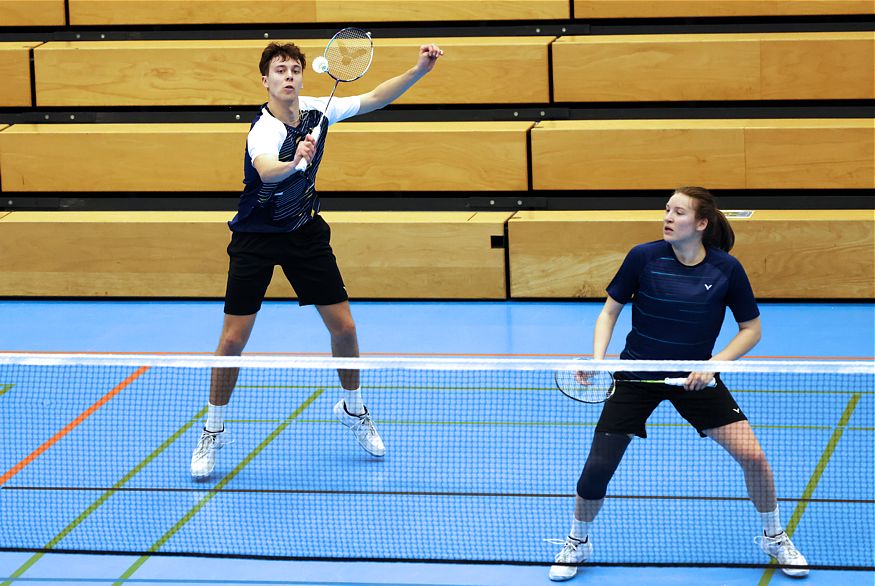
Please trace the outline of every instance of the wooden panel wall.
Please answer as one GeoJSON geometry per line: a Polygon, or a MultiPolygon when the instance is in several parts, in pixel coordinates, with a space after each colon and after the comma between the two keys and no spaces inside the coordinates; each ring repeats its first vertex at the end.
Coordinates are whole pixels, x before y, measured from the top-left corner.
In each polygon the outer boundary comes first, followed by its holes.
{"type": "MultiPolygon", "coordinates": [[[[0,132],[0,176],[3,191],[42,192],[73,192],[154,191],[158,192],[213,191],[239,192],[242,188],[242,165],[248,124],[179,124],[86,124],[52,125],[19,124],[0,132]],[[52,161],[52,172],[46,173],[46,160],[52,161]]],[[[439,122],[431,123],[344,123],[332,127],[318,178],[318,188],[331,191],[422,190],[472,191],[525,190],[528,182],[526,140],[530,122],[439,122]]]]}
{"type": "Polygon", "coordinates": [[[171,0],[69,0],[71,25],[192,24],[230,24],[267,23],[276,24],[284,19],[294,19],[294,23],[421,22],[561,19],[570,17],[570,0],[490,0],[486,1],[434,0],[296,0],[291,11],[287,0],[171,0]]]}
{"type": "Polygon", "coordinates": [[[0,0],[0,27],[56,26],[62,26],[66,25],[65,8],[65,0],[0,0]]]}
{"type": "Polygon", "coordinates": [[[703,0],[678,0],[662,1],[640,0],[574,0],[574,16],[580,19],[605,18],[703,17],[766,16],[815,15],[840,15],[871,14],[875,13],[875,6],[870,0],[731,0],[725,1],[703,0]]]}
{"type": "Polygon", "coordinates": [[[1,42],[0,47],[0,79],[4,80],[0,88],[0,107],[32,107],[31,88],[30,59],[30,49],[38,45],[40,43],[12,42],[1,42]]]}
{"type": "MultiPolygon", "coordinates": [[[[34,51],[36,97],[38,106],[119,106],[174,105],[200,106],[262,104],[267,98],[258,68],[259,58],[268,41],[224,40],[220,41],[145,41],[49,42],[34,51]]],[[[549,103],[549,46],[555,37],[466,37],[462,38],[375,39],[375,61],[366,76],[355,82],[340,84],[337,96],[365,93],[384,80],[404,72],[415,64],[420,44],[435,42],[446,52],[439,66],[396,102],[400,104],[549,103]]],[[[316,74],[308,65],[304,72],[306,95],[327,96],[335,83],[329,76],[316,74]]],[[[327,39],[297,41],[309,61],[324,50],[327,39]]]]}
{"type": "MultiPolygon", "coordinates": [[[[868,210],[756,210],[750,219],[731,219],[736,236],[736,246],[732,252],[744,265],[758,298],[875,298],[875,212],[868,210]]],[[[508,225],[511,297],[601,298],[629,249],[639,243],[660,239],[662,211],[577,211],[571,212],[525,211],[516,213],[508,225]]]]}
{"type": "Polygon", "coordinates": [[[754,33],[732,34],[572,36],[560,38],[552,45],[555,100],[559,102],[625,101],[792,100],[815,99],[875,99],[875,32],[831,32],[827,33],[754,33]]]}
{"type": "Polygon", "coordinates": [[[872,189],[875,185],[875,122],[871,119],[773,119],[751,120],[720,119],[708,120],[545,121],[538,124],[531,132],[533,187],[539,189],[670,189],[680,184],[694,184],[717,188],[798,188],[802,189],[845,188],[872,189]]]}
{"type": "MultiPolygon", "coordinates": [[[[231,236],[226,223],[233,215],[226,212],[14,212],[0,218],[0,295],[45,296],[223,297],[229,259],[225,250],[231,236]]],[[[332,244],[351,296],[362,298],[505,298],[505,249],[491,247],[491,236],[501,236],[511,212],[336,212],[323,214],[332,227],[332,244]]],[[[295,295],[278,268],[267,295],[286,299],[295,295]]]]}

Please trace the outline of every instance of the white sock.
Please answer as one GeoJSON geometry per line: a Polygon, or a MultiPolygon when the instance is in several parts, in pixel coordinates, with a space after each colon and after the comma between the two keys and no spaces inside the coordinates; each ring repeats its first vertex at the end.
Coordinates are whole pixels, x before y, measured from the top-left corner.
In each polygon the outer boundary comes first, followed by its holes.
{"type": "Polygon", "coordinates": [[[212,432],[220,432],[224,430],[224,411],[227,405],[214,405],[210,403],[208,407],[207,421],[205,427],[206,430],[212,432]]]}
{"type": "Polygon", "coordinates": [[[354,415],[362,415],[365,411],[360,387],[353,390],[346,390],[345,404],[347,412],[354,415]]]}
{"type": "Polygon", "coordinates": [[[784,531],[783,527],[780,520],[779,510],[777,506],[772,512],[760,513],[762,520],[766,536],[771,537],[777,536],[784,531]]]}
{"type": "Polygon", "coordinates": [[[586,541],[591,524],[591,522],[580,521],[575,518],[573,518],[571,530],[569,535],[575,539],[582,542],[586,541]]]}

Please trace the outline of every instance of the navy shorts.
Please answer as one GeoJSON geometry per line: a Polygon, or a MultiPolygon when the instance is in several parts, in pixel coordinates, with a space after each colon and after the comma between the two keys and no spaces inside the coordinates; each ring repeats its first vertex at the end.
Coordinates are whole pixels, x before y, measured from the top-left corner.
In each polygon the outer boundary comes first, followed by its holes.
{"type": "Polygon", "coordinates": [[[597,432],[633,434],[646,439],[646,421],[659,404],[665,400],[669,400],[681,416],[687,421],[704,437],[704,431],[747,419],[728,389],[716,374],[717,385],[697,391],[687,391],[678,386],[650,383],[638,383],[620,379],[616,380],[615,392],[605,403],[596,428],[597,432]]]}
{"type": "Polygon", "coordinates": [[[224,313],[231,315],[250,315],[259,311],[276,265],[280,266],[298,297],[299,305],[332,305],[349,299],[334,255],[330,245],[330,226],[317,214],[312,221],[295,231],[286,233],[268,233],[234,232],[227,250],[230,260],[226,290],[224,313]]]}

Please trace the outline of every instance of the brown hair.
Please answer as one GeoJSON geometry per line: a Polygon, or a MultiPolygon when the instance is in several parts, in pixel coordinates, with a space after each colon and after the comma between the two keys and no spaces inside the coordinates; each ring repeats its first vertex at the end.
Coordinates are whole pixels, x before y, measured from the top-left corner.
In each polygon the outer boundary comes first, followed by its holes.
{"type": "Polygon", "coordinates": [[[707,226],[704,231],[702,241],[705,247],[713,246],[728,252],[734,247],[735,235],[729,222],[723,213],[717,208],[714,196],[706,188],[695,186],[686,186],[677,188],[674,192],[686,195],[695,201],[695,216],[697,220],[707,219],[707,226]]]}
{"type": "Polygon", "coordinates": [[[289,59],[298,61],[302,68],[306,67],[306,60],[305,56],[298,46],[292,43],[281,44],[273,42],[263,49],[259,65],[259,69],[262,75],[267,76],[271,62],[278,56],[283,58],[283,60],[289,59]]]}

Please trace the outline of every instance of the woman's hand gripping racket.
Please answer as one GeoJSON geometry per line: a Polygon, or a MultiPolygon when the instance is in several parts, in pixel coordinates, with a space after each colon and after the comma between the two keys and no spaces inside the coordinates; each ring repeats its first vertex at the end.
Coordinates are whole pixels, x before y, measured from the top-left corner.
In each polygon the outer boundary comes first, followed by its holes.
{"type": "MultiPolygon", "coordinates": [[[[554,373],[554,379],[557,387],[563,394],[576,401],[592,404],[602,403],[609,399],[615,393],[615,380],[612,373],[606,371],[568,370],[559,370],[554,373]]],[[[654,384],[662,384],[683,387],[687,379],[688,378],[667,378],[655,380],[636,380],[622,379],[628,382],[654,384]]],[[[711,387],[716,387],[716,380],[712,379],[706,386],[711,387]]]]}
{"type": "MultiPolygon", "coordinates": [[[[318,142],[321,132],[321,124],[333,96],[340,82],[350,82],[361,78],[369,69],[373,55],[373,44],[370,33],[358,28],[350,27],[338,31],[330,40],[322,56],[316,57],[312,64],[314,70],[318,73],[326,73],[334,79],[335,83],[325,107],[316,125],[311,133],[314,142],[318,142]]],[[[296,166],[296,171],[305,171],[309,165],[307,159],[302,159],[296,166]]]]}

